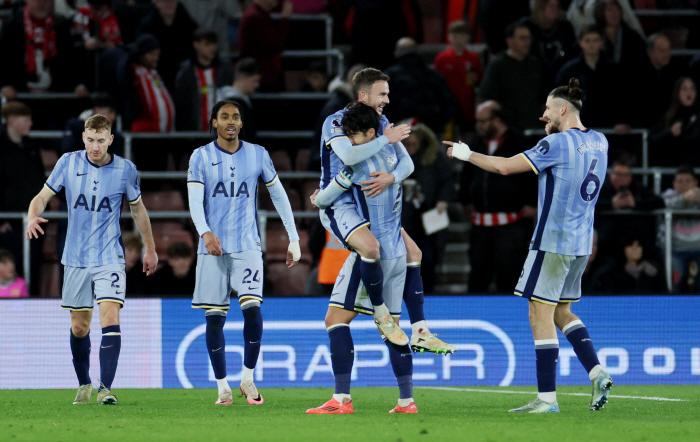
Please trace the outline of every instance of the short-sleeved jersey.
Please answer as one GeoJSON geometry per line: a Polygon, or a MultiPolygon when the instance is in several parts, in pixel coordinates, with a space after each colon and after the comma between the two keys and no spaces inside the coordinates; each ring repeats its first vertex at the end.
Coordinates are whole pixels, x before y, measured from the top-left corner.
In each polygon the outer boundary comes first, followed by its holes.
{"type": "MultiPolygon", "coordinates": [[[[331,181],[345,166],[343,162],[332,149],[331,144],[334,140],[341,138],[347,138],[343,130],[342,121],[346,109],[345,108],[326,118],[323,125],[322,136],[320,148],[321,166],[321,174],[320,188],[324,189],[331,181]]],[[[346,192],[337,199],[334,204],[348,203],[353,202],[351,193],[346,192]]],[[[387,118],[382,115],[380,119],[380,127],[377,136],[382,135],[389,122],[387,118]]]]}
{"type": "MultiPolygon", "coordinates": [[[[234,154],[219,147],[216,140],[206,145],[196,149],[191,155],[188,172],[188,185],[200,185],[204,187],[204,210],[207,223],[212,232],[220,239],[223,253],[234,253],[250,250],[261,250],[260,235],[257,220],[257,193],[258,181],[260,177],[266,186],[273,186],[278,177],[268,151],[261,146],[241,141],[239,148],[234,154]]],[[[208,254],[201,236],[198,247],[198,254],[208,254]]]]}
{"type": "Polygon", "coordinates": [[[68,229],[61,264],[73,267],[88,267],[125,263],[125,251],[121,240],[120,219],[124,194],[129,204],[137,204],[141,196],[136,166],[130,161],[113,154],[109,163],[102,166],[96,166],[87,159],[87,152],[83,150],[64,154],[58,161],[45,185],[54,195],[64,188],[68,207],[68,229]]]}
{"type": "Polygon", "coordinates": [[[536,146],[522,154],[538,176],[539,185],[538,196],[538,221],[530,248],[564,255],[581,256],[590,255],[592,251],[593,235],[594,209],[606,175],[608,160],[608,142],[605,135],[590,129],[584,131],[574,128],[564,132],[550,135],[541,140],[536,146]]]}
{"type": "Polygon", "coordinates": [[[353,166],[346,166],[345,170],[352,169],[352,179],[353,185],[351,191],[357,206],[358,212],[370,221],[370,230],[380,245],[380,255],[382,260],[393,259],[406,255],[406,250],[401,233],[402,197],[402,183],[394,183],[374,197],[367,197],[361,189],[361,182],[372,179],[371,173],[377,171],[392,172],[396,167],[398,160],[395,150],[392,145],[385,145],[379,152],[368,159],[353,166]]]}

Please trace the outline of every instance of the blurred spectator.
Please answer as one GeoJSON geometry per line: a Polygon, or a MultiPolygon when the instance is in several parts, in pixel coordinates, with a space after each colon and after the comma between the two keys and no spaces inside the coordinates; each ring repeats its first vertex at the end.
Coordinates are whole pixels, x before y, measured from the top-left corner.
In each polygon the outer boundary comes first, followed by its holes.
{"type": "Polygon", "coordinates": [[[623,12],[619,0],[599,0],[596,4],[594,12],[596,25],[603,31],[605,39],[605,44],[604,49],[610,59],[617,63],[625,63],[634,59],[644,53],[645,45],[644,39],[624,22],[622,20],[623,12]]]}
{"type": "MultiPolygon", "coordinates": [[[[582,30],[587,26],[596,24],[595,13],[595,8],[600,0],[572,0],[567,11],[567,18],[574,28],[575,34],[579,35],[582,30]]],[[[627,26],[637,32],[640,37],[644,37],[644,32],[640,22],[630,4],[629,0],[618,0],[618,3],[622,10],[622,19],[627,26]]]]}
{"type": "Polygon", "coordinates": [[[532,45],[530,53],[541,61],[543,72],[543,88],[548,91],[555,87],[554,82],[557,74],[566,61],[571,60],[576,51],[576,38],[571,25],[566,19],[563,11],[560,7],[560,0],[535,0],[531,16],[525,21],[529,24],[532,35],[532,45]]]}
{"type": "Polygon", "coordinates": [[[158,72],[169,92],[174,93],[175,79],[181,63],[194,55],[194,51],[192,45],[193,35],[198,26],[185,9],[177,0],[154,0],[155,10],[145,17],[137,29],[137,35],[150,34],[157,38],[160,44],[160,57],[158,63],[158,72]]]}
{"type": "Polygon", "coordinates": [[[122,240],[125,252],[126,288],[126,294],[129,296],[142,296],[150,294],[148,287],[148,281],[146,275],[143,271],[143,264],[141,260],[143,247],[143,243],[139,235],[134,232],[127,232],[122,235],[122,240]]]}
{"type": "MultiPolygon", "coordinates": [[[[533,218],[536,214],[537,198],[537,179],[531,174],[504,176],[485,172],[478,168],[466,166],[461,173],[460,200],[470,214],[472,224],[469,255],[471,265],[469,292],[480,293],[487,292],[493,280],[499,293],[511,292],[519,278],[533,231],[533,218]]],[[[472,146],[473,151],[488,155],[510,157],[523,152],[531,146],[521,132],[509,126],[500,105],[493,101],[487,101],[478,106],[476,114],[478,136],[472,146]]]]}
{"type": "Polygon", "coordinates": [[[262,77],[260,85],[261,89],[267,91],[280,91],[284,89],[284,82],[282,72],[281,54],[286,45],[289,29],[289,18],[292,13],[292,4],[287,0],[283,0],[281,13],[283,18],[274,21],[269,13],[278,5],[279,0],[253,0],[242,16],[239,25],[239,40],[242,57],[251,57],[257,61],[262,71],[262,77]]]}
{"type": "Polygon", "coordinates": [[[471,36],[467,22],[461,20],[450,23],[448,27],[448,39],[450,43],[450,48],[437,54],[434,63],[434,67],[442,75],[457,101],[459,106],[455,118],[455,122],[463,131],[471,131],[474,127],[476,99],[476,89],[479,85],[483,77],[483,68],[478,54],[467,50],[467,46],[470,42],[471,36]]]}
{"type": "Polygon", "coordinates": [[[159,296],[168,295],[174,296],[179,295],[184,295],[191,296],[194,291],[196,278],[196,266],[193,266],[194,258],[193,252],[190,246],[183,242],[177,242],[170,245],[167,250],[168,260],[153,276],[151,293],[159,296]]]}
{"type": "Polygon", "coordinates": [[[229,19],[234,18],[239,11],[239,4],[244,2],[232,0],[180,0],[191,16],[201,29],[210,29],[216,32],[217,36],[219,55],[224,59],[228,58],[230,50],[229,33],[228,25],[229,19]]]}
{"type": "Polygon", "coordinates": [[[14,257],[10,251],[5,249],[0,249],[0,298],[24,298],[29,297],[28,289],[25,280],[22,278],[17,276],[14,257]]]}
{"type": "Polygon", "coordinates": [[[560,86],[568,84],[570,78],[577,78],[581,88],[586,96],[585,105],[581,112],[581,119],[586,122],[588,127],[611,127],[616,123],[615,118],[617,110],[610,106],[610,97],[618,93],[620,85],[619,73],[617,65],[613,64],[602,51],[603,37],[600,29],[593,25],[589,25],[582,31],[579,41],[581,53],[577,58],[566,63],[557,75],[554,86],[560,86]]]}
{"type": "Polygon", "coordinates": [[[193,37],[193,43],[195,54],[191,59],[184,62],[176,77],[175,86],[175,104],[177,120],[176,129],[180,131],[197,131],[208,132],[211,109],[217,101],[217,88],[232,84],[233,74],[229,62],[220,60],[218,52],[217,34],[211,30],[198,30],[193,37]]]}
{"type": "Polygon", "coordinates": [[[477,98],[478,102],[493,100],[501,104],[509,124],[522,130],[529,128],[539,127],[539,118],[542,114],[542,105],[545,93],[542,84],[542,71],[541,64],[537,58],[529,54],[531,43],[531,33],[529,27],[521,21],[509,25],[506,29],[506,36],[507,50],[493,57],[491,63],[487,65],[482,84],[477,98]]]}
{"type": "MultiPolygon", "coordinates": [[[[0,129],[0,212],[26,212],[32,199],[42,188],[46,179],[39,146],[28,136],[32,125],[32,112],[28,106],[19,102],[9,102],[2,107],[2,116],[6,121],[6,125],[0,129]]],[[[22,262],[23,256],[23,250],[24,232],[21,220],[0,220],[0,247],[7,249],[22,262]]],[[[42,247],[45,236],[30,241],[31,253],[31,279],[30,284],[34,292],[38,291],[42,258],[42,247]]]]}
{"type": "Polygon", "coordinates": [[[328,0],[290,0],[293,5],[293,9],[296,14],[317,14],[321,13],[326,12],[328,5],[327,6],[328,0]]]}
{"type": "Polygon", "coordinates": [[[143,19],[154,10],[153,0],[112,0],[112,7],[118,20],[124,44],[130,44],[134,42],[137,36],[136,31],[143,19]]]}
{"type": "Polygon", "coordinates": [[[622,247],[617,251],[618,259],[617,265],[609,272],[609,276],[607,276],[610,280],[614,293],[634,293],[638,294],[645,293],[654,294],[667,292],[663,276],[663,272],[659,264],[652,259],[648,258],[645,246],[640,237],[635,235],[626,235],[626,239],[622,243],[622,247]]]}
{"type": "Polygon", "coordinates": [[[688,73],[691,77],[696,85],[700,84],[700,53],[692,58],[689,63],[688,68],[688,73]]]}
{"type": "Polygon", "coordinates": [[[422,251],[421,271],[425,292],[433,292],[436,280],[436,266],[441,263],[446,244],[447,230],[442,230],[427,236],[420,216],[429,210],[436,209],[440,214],[448,210],[448,204],[454,200],[455,187],[449,162],[446,156],[441,150],[441,146],[436,136],[428,126],[415,120],[403,121],[411,126],[411,134],[403,142],[415,166],[414,172],[403,182],[404,198],[402,217],[402,226],[422,251]]]}
{"type": "Polygon", "coordinates": [[[394,42],[403,37],[408,36],[419,42],[423,42],[421,12],[416,0],[347,0],[343,3],[350,6],[345,16],[345,29],[350,39],[351,47],[350,64],[362,63],[368,66],[382,70],[386,68],[392,61],[394,49],[394,42]]]}
{"type": "Polygon", "coordinates": [[[491,53],[496,54],[508,48],[504,39],[504,30],[511,24],[530,15],[530,0],[481,0],[480,5],[480,11],[481,21],[485,41],[489,48],[491,53]]]}
{"type": "MultiPolygon", "coordinates": [[[[698,287],[694,280],[697,276],[700,263],[700,217],[688,215],[676,215],[673,220],[672,231],[672,272],[673,289],[675,293],[692,291],[697,292],[698,287]],[[689,283],[690,267],[694,269],[693,282],[689,283]]],[[[672,189],[669,189],[662,194],[667,208],[676,209],[700,209],[700,190],[697,177],[692,167],[688,166],[680,166],[676,172],[672,189]]]]}
{"type": "Polygon", "coordinates": [[[110,0],[87,0],[88,4],[80,8],[73,18],[73,33],[81,38],[84,48],[89,51],[101,49],[111,48],[122,42],[120,26],[116,16],[110,6],[110,0]]]}
{"type": "Polygon", "coordinates": [[[84,123],[89,117],[95,114],[103,115],[108,118],[112,126],[111,132],[114,137],[113,141],[109,148],[109,152],[124,157],[124,146],[125,142],[123,134],[117,130],[116,125],[117,115],[115,102],[110,96],[102,94],[95,94],[93,97],[93,107],[81,113],[79,117],[70,119],[67,123],[61,143],[61,149],[62,153],[77,151],[85,149],[84,143],[82,137],[84,130],[84,123]]]}
{"type": "Polygon", "coordinates": [[[326,63],[322,60],[316,60],[311,63],[305,73],[305,77],[300,87],[300,92],[325,92],[328,84],[328,76],[326,70],[326,63]]]}
{"type": "Polygon", "coordinates": [[[0,32],[0,81],[1,93],[9,100],[15,99],[17,92],[69,91],[74,90],[81,95],[87,92],[82,88],[76,88],[85,66],[75,65],[70,30],[71,23],[62,17],[53,13],[53,0],[27,0],[24,7],[16,9],[15,13],[3,23],[0,32]]]}
{"type": "Polygon", "coordinates": [[[156,38],[148,33],[137,37],[131,59],[131,70],[133,83],[131,97],[138,99],[128,107],[132,110],[139,109],[131,123],[131,132],[172,132],[175,118],[175,107],[170,95],[157,70],[160,54],[160,44],[156,38]]]}
{"type": "Polygon", "coordinates": [[[697,98],[697,88],[691,77],[682,77],[676,81],[670,106],[652,133],[651,142],[650,163],[654,166],[675,166],[679,164],[700,164],[700,120],[700,109],[697,98]]]}
{"type": "Polygon", "coordinates": [[[416,41],[408,37],[397,40],[395,53],[396,57],[395,62],[383,72],[389,76],[390,96],[390,104],[386,110],[386,114],[390,121],[396,121],[408,118],[416,118],[436,132],[441,133],[447,123],[457,111],[457,105],[456,101],[443,77],[437,72],[426,64],[422,57],[416,53],[416,41]]]}
{"type": "Polygon", "coordinates": [[[608,278],[616,262],[612,258],[598,255],[599,238],[596,230],[594,230],[593,239],[592,251],[589,257],[581,279],[581,291],[585,294],[594,294],[609,293],[613,291],[610,282],[608,278]]]}
{"type": "Polygon", "coordinates": [[[314,134],[310,148],[308,170],[313,171],[320,171],[321,164],[319,144],[319,140],[321,140],[323,123],[327,117],[342,109],[348,104],[356,98],[353,91],[352,84],[352,79],[356,73],[367,67],[365,64],[357,64],[350,67],[347,71],[344,78],[340,75],[333,79],[328,86],[328,91],[331,96],[320,112],[316,124],[314,134]]]}
{"type": "Polygon", "coordinates": [[[632,178],[632,171],[631,164],[623,160],[617,160],[612,163],[612,170],[602,186],[596,208],[596,216],[595,225],[600,237],[602,255],[611,256],[614,243],[629,234],[637,235],[649,248],[648,253],[652,256],[658,256],[658,250],[652,246],[655,242],[656,230],[656,220],[655,216],[627,215],[609,215],[604,212],[625,210],[650,211],[664,207],[664,201],[651,190],[632,178]]]}
{"type": "Polygon", "coordinates": [[[257,91],[261,84],[262,72],[260,65],[251,57],[239,60],[234,69],[234,80],[232,86],[224,86],[217,91],[217,100],[234,100],[241,105],[245,123],[242,133],[247,141],[251,142],[255,142],[256,136],[256,130],[255,113],[253,109],[252,101],[250,97],[257,91]]]}

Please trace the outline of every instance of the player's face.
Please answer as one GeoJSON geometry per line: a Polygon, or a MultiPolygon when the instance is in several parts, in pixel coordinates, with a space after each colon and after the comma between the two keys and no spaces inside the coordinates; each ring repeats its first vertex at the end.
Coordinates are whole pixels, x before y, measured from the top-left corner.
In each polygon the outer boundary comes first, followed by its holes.
{"type": "Polygon", "coordinates": [[[673,183],[673,187],[679,194],[683,194],[692,189],[698,187],[698,181],[694,179],[692,175],[686,173],[676,174],[676,176],[673,183]]]}
{"type": "Polygon", "coordinates": [[[226,104],[217,112],[217,119],[212,121],[212,125],[217,131],[217,135],[227,141],[230,142],[234,141],[239,135],[243,125],[241,114],[239,109],[235,106],[230,104],[226,104]]]}
{"type": "Polygon", "coordinates": [[[89,160],[95,164],[101,164],[106,160],[108,148],[111,144],[114,138],[110,130],[103,130],[98,132],[93,129],[86,129],[83,133],[83,139],[89,160]]]}
{"type": "Polygon", "coordinates": [[[599,34],[594,32],[586,34],[581,38],[579,43],[580,47],[585,55],[592,56],[598,55],[601,52],[603,44],[603,40],[599,34]]]}
{"type": "Polygon", "coordinates": [[[563,100],[554,98],[551,96],[549,96],[546,103],[546,107],[543,116],[548,121],[550,133],[557,133],[561,131],[561,115],[563,103],[563,100]]]}
{"type": "Polygon", "coordinates": [[[377,81],[370,87],[369,91],[360,91],[360,101],[375,109],[378,114],[382,115],[384,106],[389,105],[389,86],[387,81],[377,81]]]}
{"type": "Polygon", "coordinates": [[[370,128],[365,132],[359,132],[348,136],[353,145],[361,145],[369,142],[375,139],[376,133],[374,129],[370,128]]]}
{"type": "Polygon", "coordinates": [[[696,87],[691,79],[685,79],[681,85],[679,92],[679,101],[682,105],[686,107],[690,107],[694,104],[696,99],[697,93],[696,87]]]}

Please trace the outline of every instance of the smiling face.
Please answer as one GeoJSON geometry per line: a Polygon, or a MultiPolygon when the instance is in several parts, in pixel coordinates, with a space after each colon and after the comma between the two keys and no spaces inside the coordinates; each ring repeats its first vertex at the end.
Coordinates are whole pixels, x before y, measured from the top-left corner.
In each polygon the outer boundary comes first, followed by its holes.
{"type": "Polygon", "coordinates": [[[359,94],[359,101],[362,102],[375,109],[379,115],[383,115],[383,109],[389,102],[389,87],[388,82],[384,81],[375,81],[368,90],[361,90],[359,94]]]}
{"type": "Polygon", "coordinates": [[[349,138],[353,145],[361,145],[369,142],[375,139],[376,135],[375,129],[371,128],[364,132],[359,132],[351,134],[348,134],[348,138],[349,138]]]}
{"type": "Polygon", "coordinates": [[[243,126],[242,117],[241,113],[237,106],[230,104],[225,104],[219,109],[216,119],[212,120],[212,126],[216,129],[218,137],[229,142],[235,141],[238,137],[243,126]]]}
{"type": "Polygon", "coordinates": [[[545,118],[548,120],[550,127],[550,133],[556,133],[561,132],[561,127],[562,109],[565,104],[564,100],[559,98],[555,98],[550,95],[547,99],[546,106],[543,116],[545,118]]]}
{"type": "Polygon", "coordinates": [[[93,129],[86,129],[82,135],[89,160],[93,163],[99,165],[103,165],[108,160],[107,151],[112,142],[114,137],[111,133],[111,130],[106,129],[98,132],[93,129]]]}

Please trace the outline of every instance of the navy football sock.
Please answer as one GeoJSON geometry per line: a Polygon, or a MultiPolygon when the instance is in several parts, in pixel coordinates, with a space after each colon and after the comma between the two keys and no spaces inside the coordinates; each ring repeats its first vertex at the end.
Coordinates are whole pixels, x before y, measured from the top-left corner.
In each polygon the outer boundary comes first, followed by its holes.
{"type": "Polygon", "coordinates": [[[335,394],[350,394],[351,375],[354,359],[354,345],[348,324],[338,324],[329,328],[328,332],[330,340],[331,361],[335,380],[335,394]]]}
{"type": "Polygon", "coordinates": [[[70,339],[70,345],[73,358],[73,364],[80,385],[91,384],[91,380],[89,374],[91,344],[89,331],[83,338],[79,338],[74,335],[71,328],[70,339]]]}
{"type": "Polygon", "coordinates": [[[580,320],[575,320],[563,327],[562,331],[572,346],[579,360],[587,372],[590,372],[595,366],[600,364],[599,360],[586,327],[580,320]]]}
{"type": "Polygon", "coordinates": [[[412,377],[413,371],[412,358],[412,354],[408,345],[400,346],[392,343],[383,337],[384,341],[388,348],[390,359],[394,373],[398,383],[400,395],[400,399],[405,399],[412,398],[412,377]]]}
{"type": "Polygon", "coordinates": [[[547,339],[545,340],[535,340],[537,379],[539,393],[552,393],[556,392],[556,368],[559,351],[558,339],[547,339]]]}
{"type": "Polygon", "coordinates": [[[213,314],[211,309],[206,314],[206,344],[213,370],[216,379],[224,379],[227,375],[225,351],[225,340],[223,331],[226,320],[225,312],[221,310],[215,310],[213,314]]]}
{"type": "Polygon", "coordinates": [[[423,308],[424,300],[423,282],[420,273],[420,263],[409,263],[407,267],[404,291],[404,299],[408,312],[409,317],[411,324],[425,320],[425,316],[423,308]]]}
{"type": "Polygon", "coordinates": [[[261,310],[258,302],[257,304],[249,307],[243,307],[244,325],[243,331],[244,341],[244,366],[249,369],[254,369],[257,363],[260,351],[260,344],[263,331],[263,323],[261,310]]]}
{"type": "Polygon", "coordinates": [[[116,372],[121,346],[121,333],[119,324],[102,328],[102,339],[99,356],[100,362],[100,382],[110,391],[116,372]]]}
{"type": "Polygon", "coordinates": [[[368,295],[373,306],[378,306],[384,304],[383,294],[383,273],[379,259],[374,260],[361,258],[360,269],[361,278],[368,295]]]}

